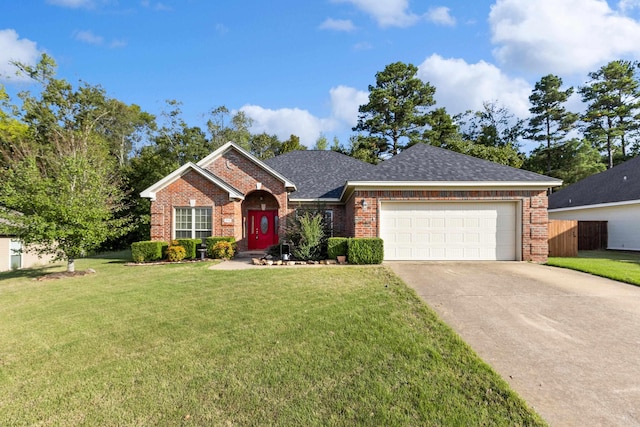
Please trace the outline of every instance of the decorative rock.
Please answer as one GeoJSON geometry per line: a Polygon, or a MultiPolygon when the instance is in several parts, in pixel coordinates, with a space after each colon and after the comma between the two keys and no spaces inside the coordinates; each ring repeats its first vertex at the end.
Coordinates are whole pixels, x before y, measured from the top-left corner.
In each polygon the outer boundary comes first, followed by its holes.
{"type": "Polygon", "coordinates": [[[275,265],[279,265],[277,266],[283,265],[283,261],[279,260],[275,262],[275,265]]]}
{"type": "Polygon", "coordinates": [[[336,260],[331,260],[331,259],[329,260],[325,260],[327,265],[335,265],[337,263],[336,260]]]}
{"type": "Polygon", "coordinates": [[[296,264],[296,262],[294,261],[288,261],[286,264],[286,265],[291,266],[297,265],[296,264]]]}
{"type": "Polygon", "coordinates": [[[320,264],[322,265],[326,265],[328,264],[327,260],[320,260],[320,264]]]}
{"type": "Polygon", "coordinates": [[[262,260],[261,260],[257,258],[252,258],[252,264],[255,265],[262,265],[262,260]]]}
{"type": "Polygon", "coordinates": [[[267,260],[266,263],[266,265],[270,266],[274,264],[275,263],[271,260],[267,260]]]}

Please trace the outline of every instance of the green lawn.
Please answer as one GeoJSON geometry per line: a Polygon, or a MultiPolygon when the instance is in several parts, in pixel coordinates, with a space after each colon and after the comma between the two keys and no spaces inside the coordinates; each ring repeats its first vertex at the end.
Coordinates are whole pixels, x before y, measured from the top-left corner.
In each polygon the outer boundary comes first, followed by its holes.
{"type": "Polygon", "coordinates": [[[623,282],[640,286],[640,252],[598,250],[600,251],[580,251],[577,258],[570,258],[550,257],[547,263],[548,265],[572,269],[585,272],[623,282]]]}
{"type": "Polygon", "coordinates": [[[0,273],[0,425],[74,426],[79,425],[386,425],[477,425],[545,425],[534,412],[400,281],[386,267],[263,268],[243,271],[208,271],[209,263],[130,267],[117,258],[77,260],[76,269],[95,268],[96,275],[47,281],[32,280],[39,272],[0,273]]]}

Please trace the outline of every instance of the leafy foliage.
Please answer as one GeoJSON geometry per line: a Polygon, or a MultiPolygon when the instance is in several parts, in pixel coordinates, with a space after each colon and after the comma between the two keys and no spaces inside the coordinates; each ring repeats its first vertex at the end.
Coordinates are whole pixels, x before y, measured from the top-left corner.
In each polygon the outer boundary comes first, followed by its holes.
{"type": "Polygon", "coordinates": [[[334,259],[338,256],[346,256],[348,252],[348,238],[342,237],[332,237],[327,240],[327,258],[334,259]]]}
{"type": "Polygon", "coordinates": [[[381,264],[384,258],[384,253],[383,240],[379,238],[352,238],[348,240],[348,249],[347,258],[350,264],[381,264]]]}
{"type": "Polygon", "coordinates": [[[219,241],[214,244],[211,250],[212,257],[216,259],[232,259],[235,253],[233,243],[226,241],[219,241]]]}
{"type": "Polygon", "coordinates": [[[199,239],[176,239],[179,245],[185,248],[186,253],[185,256],[186,259],[195,259],[197,254],[197,246],[203,241],[199,239]]]}
{"type": "Polygon", "coordinates": [[[143,241],[131,243],[131,254],[134,262],[141,263],[147,261],[157,261],[163,259],[163,253],[168,246],[168,243],[163,241],[143,241]]]}
{"type": "Polygon", "coordinates": [[[308,211],[303,211],[297,215],[292,224],[288,226],[287,233],[287,239],[293,242],[292,255],[301,260],[315,260],[320,259],[323,251],[323,241],[325,234],[323,217],[320,213],[316,213],[308,211]]]}
{"type": "Polygon", "coordinates": [[[207,251],[207,256],[212,257],[210,258],[215,258],[213,251],[213,248],[217,243],[222,241],[231,243],[233,249],[235,254],[236,246],[236,242],[234,237],[207,237],[205,240],[207,251]]]}
{"type": "Polygon", "coordinates": [[[4,150],[0,153],[6,166],[0,172],[0,180],[4,183],[0,189],[0,204],[1,232],[16,236],[38,253],[53,253],[59,259],[67,259],[69,271],[73,271],[75,258],[83,256],[98,248],[106,240],[124,235],[130,228],[131,218],[121,214],[125,208],[125,197],[116,168],[115,158],[109,153],[110,147],[109,140],[102,130],[112,114],[109,101],[101,88],[84,84],[75,89],[68,82],[54,78],[55,62],[45,54],[36,66],[16,64],[21,71],[43,85],[38,96],[22,91],[22,118],[28,129],[29,138],[15,140],[11,150],[4,150]]]}
{"type": "Polygon", "coordinates": [[[169,246],[166,251],[166,256],[169,261],[174,262],[178,262],[183,260],[186,256],[186,251],[184,247],[180,245],[177,240],[173,240],[169,246]]]}

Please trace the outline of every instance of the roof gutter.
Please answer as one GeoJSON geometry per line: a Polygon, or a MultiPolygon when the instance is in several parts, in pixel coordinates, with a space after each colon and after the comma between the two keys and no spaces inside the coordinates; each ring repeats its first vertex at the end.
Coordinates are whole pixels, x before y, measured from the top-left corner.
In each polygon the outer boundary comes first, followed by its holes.
{"type": "Polygon", "coordinates": [[[552,180],[548,181],[347,181],[339,198],[342,200],[348,192],[356,187],[361,190],[376,189],[384,189],[397,188],[398,190],[427,189],[454,189],[463,190],[494,189],[498,188],[509,189],[546,189],[563,184],[561,180],[552,180]]]}

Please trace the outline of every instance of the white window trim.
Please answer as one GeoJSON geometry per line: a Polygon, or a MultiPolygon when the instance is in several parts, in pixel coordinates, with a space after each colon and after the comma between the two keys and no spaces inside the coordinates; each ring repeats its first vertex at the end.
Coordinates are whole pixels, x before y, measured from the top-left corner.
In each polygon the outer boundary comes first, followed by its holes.
{"type": "Polygon", "coordinates": [[[196,209],[211,209],[211,235],[213,235],[213,228],[214,224],[213,213],[214,211],[213,206],[174,206],[173,210],[172,227],[172,240],[176,240],[176,225],[177,209],[191,209],[191,237],[189,238],[195,239],[196,231],[203,231],[201,230],[196,230],[196,209]]]}

